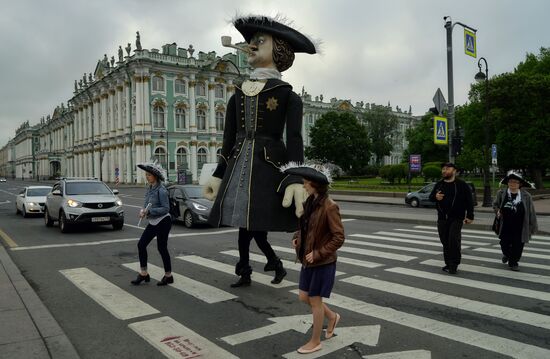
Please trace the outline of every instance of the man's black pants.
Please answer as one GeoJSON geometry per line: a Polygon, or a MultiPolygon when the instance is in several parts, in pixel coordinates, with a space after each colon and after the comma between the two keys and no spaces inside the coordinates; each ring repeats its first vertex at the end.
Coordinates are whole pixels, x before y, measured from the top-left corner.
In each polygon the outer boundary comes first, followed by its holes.
{"type": "Polygon", "coordinates": [[[456,218],[450,218],[448,219],[439,219],[437,225],[439,236],[443,247],[444,263],[451,268],[456,269],[461,260],[461,231],[463,224],[463,220],[456,218]]]}
{"type": "Polygon", "coordinates": [[[251,240],[254,239],[257,245],[269,261],[275,260],[277,257],[271,246],[267,240],[267,231],[249,231],[244,228],[239,228],[238,243],[239,254],[240,258],[239,260],[239,264],[241,268],[249,268],[249,249],[251,240]]]}

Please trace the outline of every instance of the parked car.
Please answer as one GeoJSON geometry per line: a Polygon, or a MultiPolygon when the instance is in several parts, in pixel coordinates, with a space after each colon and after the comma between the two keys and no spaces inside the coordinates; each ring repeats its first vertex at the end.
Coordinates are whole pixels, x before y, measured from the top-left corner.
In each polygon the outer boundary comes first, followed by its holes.
{"type": "Polygon", "coordinates": [[[17,195],[15,203],[16,210],[16,214],[21,213],[23,217],[27,217],[31,214],[42,214],[43,212],[47,194],[51,191],[52,187],[50,186],[27,186],[17,195]]]}
{"type": "MultiPolygon", "coordinates": [[[[431,206],[435,206],[436,204],[435,202],[430,200],[429,196],[434,187],[437,182],[434,182],[427,185],[416,191],[408,193],[405,198],[405,203],[410,205],[412,207],[431,206]]],[[[475,187],[473,183],[467,182],[471,190],[473,202],[473,206],[477,206],[478,202],[477,201],[475,187]]]]}
{"type": "Polygon", "coordinates": [[[6,178],[4,177],[0,177],[0,182],[7,182],[6,178]]]}
{"type": "Polygon", "coordinates": [[[122,207],[122,202],[118,197],[118,190],[112,190],[103,182],[97,179],[63,178],[55,183],[51,191],[47,196],[44,211],[45,226],[51,227],[55,221],[59,221],[59,225],[61,232],[65,233],[75,226],[85,224],[102,225],[107,224],[111,224],[115,230],[119,230],[123,228],[124,222],[124,211],[122,207]]]}
{"type": "Polygon", "coordinates": [[[213,202],[203,197],[202,190],[202,186],[198,185],[173,185],[168,187],[170,199],[173,203],[176,203],[176,220],[181,220],[187,228],[191,228],[197,224],[206,224],[213,204],[213,202]]]}

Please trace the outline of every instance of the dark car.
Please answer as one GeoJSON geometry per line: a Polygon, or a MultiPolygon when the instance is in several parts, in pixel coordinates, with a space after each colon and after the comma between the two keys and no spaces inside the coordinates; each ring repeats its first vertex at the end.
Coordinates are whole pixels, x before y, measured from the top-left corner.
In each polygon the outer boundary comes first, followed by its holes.
{"type": "Polygon", "coordinates": [[[175,220],[181,220],[188,229],[198,224],[206,224],[213,204],[213,202],[205,198],[202,193],[202,186],[198,185],[173,185],[168,187],[169,194],[171,202],[177,203],[175,220]]]}
{"type": "MultiPolygon", "coordinates": [[[[432,206],[436,206],[435,202],[430,200],[429,196],[434,187],[436,183],[434,182],[423,187],[417,191],[411,192],[406,195],[405,199],[405,203],[410,205],[411,207],[432,206]]],[[[471,190],[473,202],[473,206],[477,206],[477,201],[475,187],[473,183],[467,182],[471,190]]]]}

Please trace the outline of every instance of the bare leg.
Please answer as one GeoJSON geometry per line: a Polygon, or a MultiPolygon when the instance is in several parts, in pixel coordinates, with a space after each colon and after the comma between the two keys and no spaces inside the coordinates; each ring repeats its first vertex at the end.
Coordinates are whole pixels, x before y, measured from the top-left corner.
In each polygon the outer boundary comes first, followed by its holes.
{"type": "Polygon", "coordinates": [[[306,296],[307,298],[307,302],[310,306],[312,311],[313,319],[313,327],[312,336],[310,340],[299,349],[307,350],[312,349],[320,345],[321,341],[321,333],[325,314],[324,313],[324,306],[322,301],[322,297],[318,296],[312,297],[307,297],[306,292],[300,291],[300,300],[306,302],[306,296]]]}

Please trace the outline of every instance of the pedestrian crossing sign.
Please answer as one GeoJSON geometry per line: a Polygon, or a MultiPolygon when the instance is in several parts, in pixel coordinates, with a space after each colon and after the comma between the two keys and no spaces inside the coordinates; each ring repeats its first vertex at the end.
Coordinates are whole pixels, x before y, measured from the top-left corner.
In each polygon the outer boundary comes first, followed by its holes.
{"type": "Polygon", "coordinates": [[[434,117],[434,144],[448,145],[448,130],[447,119],[443,117],[435,116],[434,117]]]}
{"type": "Polygon", "coordinates": [[[475,32],[473,32],[465,28],[464,31],[464,42],[465,54],[466,54],[475,58],[477,57],[476,52],[476,36],[475,32]]]}

